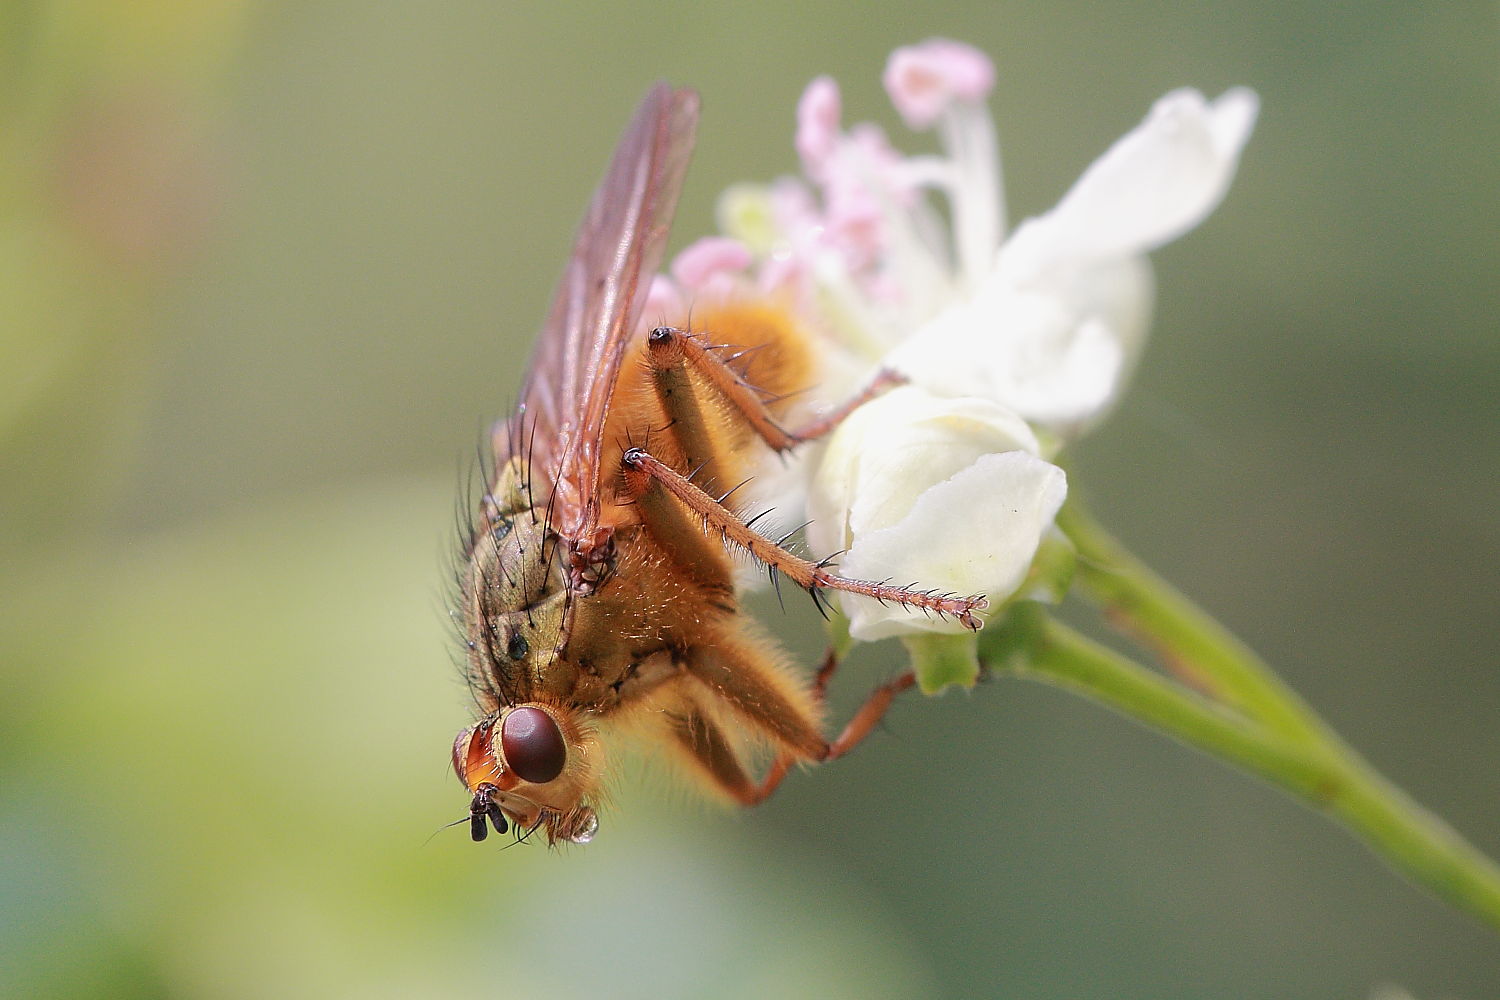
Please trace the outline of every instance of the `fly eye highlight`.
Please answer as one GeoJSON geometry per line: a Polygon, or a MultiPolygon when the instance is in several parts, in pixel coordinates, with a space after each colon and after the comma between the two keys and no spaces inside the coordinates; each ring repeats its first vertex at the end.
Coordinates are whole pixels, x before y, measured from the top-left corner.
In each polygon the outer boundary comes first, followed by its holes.
{"type": "Polygon", "coordinates": [[[538,784],[549,782],[562,773],[566,760],[566,745],[556,721],[545,711],[534,707],[519,707],[508,712],[501,726],[501,747],[508,769],[525,781],[538,784]]]}

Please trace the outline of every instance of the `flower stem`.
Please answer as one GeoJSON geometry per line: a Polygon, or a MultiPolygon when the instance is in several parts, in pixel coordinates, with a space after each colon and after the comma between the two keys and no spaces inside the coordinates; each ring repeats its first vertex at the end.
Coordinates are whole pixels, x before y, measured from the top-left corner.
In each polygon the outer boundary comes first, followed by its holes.
{"type": "Polygon", "coordinates": [[[1120,622],[1163,654],[1185,680],[1174,680],[1091,640],[1047,616],[1040,604],[1017,603],[1004,625],[981,636],[980,656],[994,671],[1041,680],[1078,693],[1263,778],[1340,821],[1389,864],[1449,902],[1500,931],[1500,869],[1441,820],[1397,789],[1343,742],[1252,653],[1207,614],[1128,554],[1071,499],[1057,520],[1079,551],[1077,583],[1120,622]]]}
{"type": "Polygon", "coordinates": [[[1058,515],[1058,524],[1077,549],[1076,583],[1133,633],[1159,650],[1168,666],[1181,668],[1202,679],[1213,696],[1298,742],[1318,747],[1332,735],[1307,706],[1255,654],[1215,620],[1133,556],[1097,523],[1076,499],[1070,498],[1058,515]]]}
{"type": "MultiPolygon", "coordinates": [[[[1029,606],[1038,616],[1022,654],[995,658],[988,634],[982,638],[980,652],[987,667],[1019,677],[1040,680],[1082,695],[1272,781],[1311,801],[1323,798],[1327,774],[1325,763],[1271,734],[1236,713],[1045,616],[1038,605],[1029,606]]],[[[1017,614],[1027,611],[1018,605],[1003,628],[1015,629],[1017,614]]]]}

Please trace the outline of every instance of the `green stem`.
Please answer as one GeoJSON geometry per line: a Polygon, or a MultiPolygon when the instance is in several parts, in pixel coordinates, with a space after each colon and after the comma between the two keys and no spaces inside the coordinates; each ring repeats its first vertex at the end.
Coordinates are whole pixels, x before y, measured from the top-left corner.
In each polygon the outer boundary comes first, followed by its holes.
{"type": "Polygon", "coordinates": [[[1039,609],[1030,640],[1022,655],[1013,655],[1000,662],[988,654],[993,648],[981,642],[981,653],[990,667],[1017,677],[1040,680],[1084,696],[1164,732],[1184,743],[1225,759],[1288,789],[1301,797],[1315,801],[1321,798],[1328,783],[1326,762],[1282,741],[1235,713],[1052,620],[1039,609]]]}
{"type": "Polygon", "coordinates": [[[1016,604],[1005,627],[983,634],[980,653],[993,669],[1045,681],[1079,693],[1270,781],[1341,822],[1397,870],[1500,931],[1500,868],[1439,819],[1397,789],[1343,742],[1264,663],[1208,615],[1137,561],[1070,499],[1058,521],[1078,549],[1078,584],[1129,630],[1149,643],[1194,686],[1179,683],[1054,622],[1036,605],[1016,604]]]}
{"type": "Polygon", "coordinates": [[[1334,738],[1313,712],[1253,652],[1204,611],[1138,560],[1093,520],[1076,499],[1070,498],[1058,516],[1058,524],[1077,549],[1076,583],[1136,635],[1157,649],[1170,667],[1191,674],[1214,697],[1308,747],[1319,747],[1334,738]]]}
{"type": "MultiPolygon", "coordinates": [[[[1289,791],[1312,806],[1335,817],[1400,872],[1493,927],[1500,930],[1500,869],[1437,817],[1422,808],[1352,754],[1311,753],[1158,674],[1050,619],[1035,622],[1021,655],[1012,654],[990,664],[1000,672],[1044,681],[1084,696],[1160,730],[1182,742],[1233,763],[1289,791]]],[[[989,653],[991,644],[981,644],[981,654],[989,653]]]]}

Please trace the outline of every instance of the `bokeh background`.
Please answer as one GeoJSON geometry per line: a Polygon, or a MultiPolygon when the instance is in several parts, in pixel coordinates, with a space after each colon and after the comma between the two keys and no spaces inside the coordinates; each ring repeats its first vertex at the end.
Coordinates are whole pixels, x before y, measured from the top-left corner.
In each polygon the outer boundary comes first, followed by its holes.
{"type": "MultiPolygon", "coordinates": [[[[583,205],[640,93],[659,76],[702,89],[705,127],[678,223],[678,245],[708,228],[717,189],[790,171],[792,106],[815,73],[839,77],[851,117],[881,120],[906,141],[877,84],[889,49],[940,33],[992,52],[1012,218],[1042,211],[1168,88],[1254,85],[1265,107],[1232,194],[1205,226],[1158,254],[1159,320],[1136,384],[1114,418],[1075,455],[1074,484],[1128,543],[1250,640],[1375,764],[1494,855],[1500,852],[1500,526],[1498,518],[1500,25],[1495,4],[1081,3],[635,5],[494,3],[8,2],[0,5],[0,993],[7,997],[1362,997],[1482,998],[1500,995],[1500,940],[1394,876],[1343,832],[1263,786],[1071,696],[1010,680],[899,706],[856,756],[793,778],[766,807],[738,816],[707,808],[635,767],[594,845],[563,851],[471,845],[461,827],[427,838],[466,805],[446,763],[451,735],[469,716],[441,605],[455,494],[484,424],[507,406],[583,205]]],[[[818,623],[801,601],[783,612],[761,609],[806,661],[818,653],[818,623]]],[[[896,649],[875,648],[846,671],[840,705],[897,667],[896,649]]]]}

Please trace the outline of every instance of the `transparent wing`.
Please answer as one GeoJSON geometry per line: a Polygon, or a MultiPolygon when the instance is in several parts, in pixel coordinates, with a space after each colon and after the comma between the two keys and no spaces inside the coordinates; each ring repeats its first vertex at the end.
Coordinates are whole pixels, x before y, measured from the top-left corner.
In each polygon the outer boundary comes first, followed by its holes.
{"type": "Polygon", "coordinates": [[[531,464],[531,479],[538,491],[551,490],[552,527],[576,546],[589,547],[599,519],[600,441],[624,350],[640,319],[648,283],[661,265],[672,219],[694,143],[699,107],[698,94],[659,83],[647,94],[621,140],[577,234],[571,256],[558,287],[522,390],[521,407],[497,442],[498,465],[519,453],[531,464]]]}

